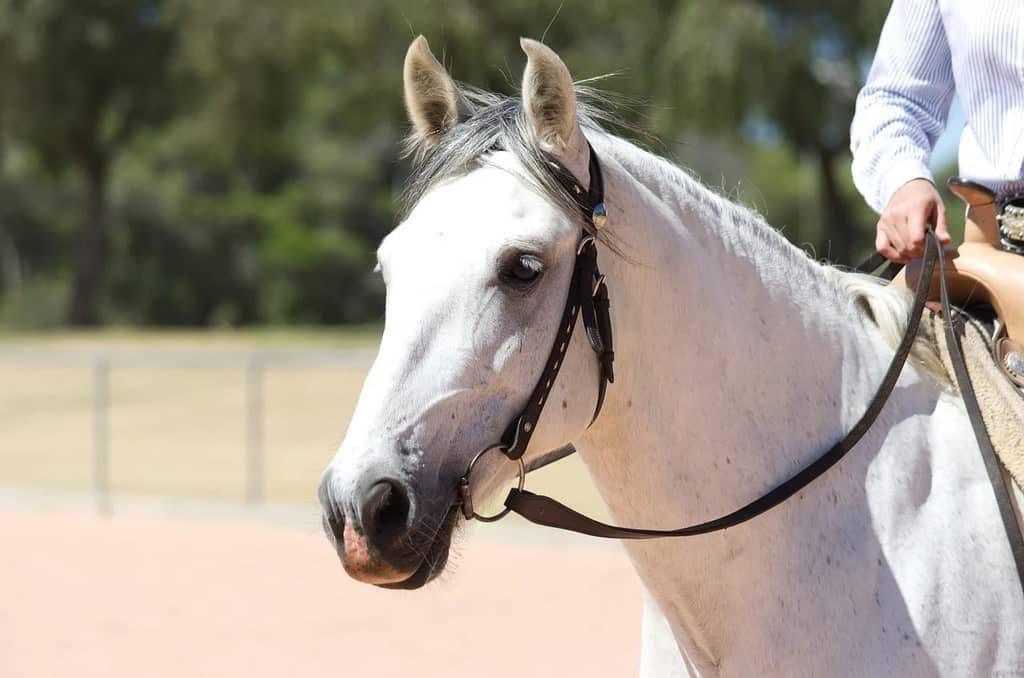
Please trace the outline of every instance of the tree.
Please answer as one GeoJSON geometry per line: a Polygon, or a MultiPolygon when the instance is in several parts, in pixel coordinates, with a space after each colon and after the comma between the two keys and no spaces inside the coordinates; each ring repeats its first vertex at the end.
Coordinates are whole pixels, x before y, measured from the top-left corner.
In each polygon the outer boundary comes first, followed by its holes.
{"type": "Polygon", "coordinates": [[[0,152],[6,151],[7,164],[0,164],[0,257],[10,280],[21,279],[17,305],[0,286],[0,317],[15,323],[54,324],[68,295],[66,318],[75,323],[110,321],[153,324],[341,323],[379,321],[384,289],[372,272],[375,246],[395,222],[394,206],[409,165],[397,158],[407,124],[401,98],[401,62],[411,38],[423,32],[456,78],[485,89],[515,94],[525,59],[516,46],[519,35],[541,38],[561,53],[578,79],[616,72],[597,86],[650,102],[616,111],[656,136],[639,141],[701,172],[707,182],[752,205],[797,242],[811,241],[834,259],[849,261],[851,241],[862,236],[854,224],[871,220],[848,177],[846,145],[853,100],[880,26],[886,0],[846,3],[835,0],[638,0],[625,11],[620,0],[566,0],[560,7],[545,0],[410,2],[403,0],[217,0],[0,0],[0,152]]]}
{"type": "Polygon", "coordinates": [[[852,3],[841,0],[730,0],[719,4],[693,0],[676,5],[664,22],[655,25],[651,62],[661,66],[654,71],[654,89],[670,91],[671,108],[668,116],[673,121],[696,122],[702,128],[777,135],[799,156],[812,158],[817,169],[822,214],[829,224],[830,258],[849,263],[858,234],[859,215],[867,216],[860,199],[851,194],[848,167],[849,128],[864,68],[870,63],[889,2],[880,0],[852,3]]]}
{"type": "Polygon", "coordinates": [[[76,0],[72,4],[61,0],[0,0],[0,114],[18,141],[31,147],[47,169],[57,176],[71,168],[79,175],[83,197],[73,277],[66,316],[67,322],[76,326],[97,323],[97,304],[107,240],[108,177],[117,154],[138,131],[159,124],[171,115],[176,99],[171,77],[176,38],[161,0],[76,0]]]}

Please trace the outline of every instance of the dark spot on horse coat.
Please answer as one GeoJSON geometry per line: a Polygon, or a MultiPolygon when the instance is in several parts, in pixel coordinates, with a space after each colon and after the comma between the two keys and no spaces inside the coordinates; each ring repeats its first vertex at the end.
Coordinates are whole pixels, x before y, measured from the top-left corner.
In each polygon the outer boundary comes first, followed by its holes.
{"type": "Polygon", "coordinates": [[[563,410],[567,409],[567,400],[562,399],[562,408],[563,410]]]}

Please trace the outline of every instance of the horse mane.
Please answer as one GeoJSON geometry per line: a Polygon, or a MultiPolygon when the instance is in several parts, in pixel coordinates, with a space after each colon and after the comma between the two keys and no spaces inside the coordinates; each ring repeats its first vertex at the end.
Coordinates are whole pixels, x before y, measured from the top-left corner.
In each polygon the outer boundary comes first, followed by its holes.
{"type": "MultiPolygon", "coordinates": [[[[473,170],[486,165],[492,153],[503,151],[511,153],[517,160],[523,171],[521,178],[555,207],[579,222],[583,228],[592,231],[591,226],[582,219],[575,196],[571,195],[559,179],[559,175],[572,174],[557,158],[540,147],[528,121],[520,98],[504,96],[459,83],[459,88],[472,113],[431,146],[424,144],[420,135],[410,134],[403,144],[404,155],[413,158],[413,168],[402,195],[400,217],[404,219],[432,187],[467,174],[473,170]]],[[[604,97],[599,90],[579,83],[576,88],[579,120],[583,130],[605,134],[604,125],[640,133],[636,129],[596,102],[604,97]]],[[[622,254],[607,232],[591,234],[617,254],[622,254]]]]}
{"type": "MultiPolygon", "coordinates": [[[[894,349],[899,344],[908,325],[913,298],[908,290],[890,286],[886,280],[873,276],[852,272],[843,272],[833,269],[840,277],[838,282],[851,296],[859,309],[867,315],[888,345],[894,349]]],[[[954,385],[940,357],[937,345],[920,330],[911,349],[910,359],[946,388],[953,389],[954,385]]]]}
{"type": "MultiPolygon", "coordinates": [[[[659,155],[643,151],[629,141],[606,133],[605,126],[650,139],[654,137],[631,125],[601,104],[610,96],[595,88],[577,83],[578,117],[582,128],[631,147],[642,155],[642,162],[656,163],[673,180],[659,191],[661,199],[678,201],[681,194],[711,222],[732,224],[737,235],[733,247],[756,250],[751,256],[762,256],[765,247],[786,258],[795,271],[804,269],[808,284],[823,283],[850,302],[891,348],[896,348],[908,323],[912,298],[907,290],[887,286],[877,278],[845,271],[822,262],[814,261],[805,251],[792,245],[757,212],[722,195],[704,184],[684,168],[659,155]]],[[[402,195],[400,216],[404,219],[431,188],[486,165],[491,154],[502,150],[513,154],[525,174],[522,178],[554,206],[589,230],[590,225],[582,219],[576,201],[557,177],[569,171],[555,157],[538,146],[519,97],[504,96],[460,83],[459,88],[472,113],[432,145],[425,145],[419,135],[409,135],[404,144],[404,155],[413,157],[413,168],[402,195]]],[[[932,343],[919,336],[911,352],[911,360],[944,385],[952,385],[932,343]]],[[[616,254],[623,255],[607,229],[594,235],[616,254]]]]}

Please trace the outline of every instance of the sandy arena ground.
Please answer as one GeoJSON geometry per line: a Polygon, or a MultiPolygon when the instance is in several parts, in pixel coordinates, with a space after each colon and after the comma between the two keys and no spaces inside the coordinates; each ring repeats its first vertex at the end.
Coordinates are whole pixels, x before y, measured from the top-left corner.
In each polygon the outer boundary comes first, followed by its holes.
{"type": "MultiPolygon", "coordinates": [[[[267,368],[263,378],[264,495],[270,505],[243,505],[246,471],[244,373],[237,367],[118,366],[110,372],[109,459],[115,516],[106,519],[93,513],[92,383],[88,365],[65,365],[68,351],[101,351],[123,359],[141,351],[238,351],[372,346],[374,338],[334,331],[321,334],[141,333],[0,338],[0,349],[52,349],[55,360],[0,362],[0,678],[313,677],[615,677],[636,675],[639,649],[640,588],[619,545],[576,538],[511,521],[476,528],[462,543],[446,576],[419,592],[389,592],[349,581],[320,531],[313,502],[317,480],[346,428],[366,367],[267,368]]],[[[579,460],[571,459],[530,476],[530,489],[552,493],[596,517],[607,515],[579,460]]]]}
{"type": "Polygon", "coordinates": [[[635,675],[638,661],[640,592],[626,559],[617,546],[560,538],[526,529],[493,528],[468,535],[453,566],[442,580],[419,592],[389,592],[347,580],[313,520],[281,524],[239,516],[191,517],[129,512],[106,518],[84,511],[0,506],[0,675],[5,678],[94,677],[361,677],[564,676],[613,677],[635,675]]]}

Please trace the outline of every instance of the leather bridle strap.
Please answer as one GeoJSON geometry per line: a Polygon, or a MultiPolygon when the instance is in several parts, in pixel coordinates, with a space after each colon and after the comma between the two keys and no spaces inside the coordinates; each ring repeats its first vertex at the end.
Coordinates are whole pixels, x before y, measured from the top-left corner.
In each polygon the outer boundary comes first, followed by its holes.
{"type": "Polygon", "coordinates": [[[889,261],[880,254],[876,253],[857,266],[854,270],[859,273],[870,274],[883,279],[892,281],[899,271],[903,268],[902,264],[889,261]],[[882,268],[884,264],[885,268],[882,268]]]}
{"type": "MultiPolygon", "coordinates": [[[[608,289],[598,267],[596,240],[586,227],[578,245],[573,274],[565,305],[554,341],[543,370],[521,413],[508,426],[501,439],[501,449],[508,458],[515,460],[521,458],[526,451],[557,378],[570,344],[577,317],[582,316],[588,341],[599,361],[598,394],[591,422],[596,420],[603,406],[608,384],[614,381],[613,363],[614,359],[608,289]]],[[[598,231],[603,225],[605,216],[603,179],[599,162],[593,149],[589,148],[590,167],[590,185],[586,191],[581,187],[569,171],[553,160],[551,166],[558,180],[569,195],[573,196],[586,223],[598,231]]]]}
{"type": "MultiPolygon", "coordinates": [[[[682,528],[667,530],[643,529],[614,526],[597,521],[571,509],[553,499],[524,490],[513,489],[506,498],[505,506],[533,523],[602,538],[629,539],[645,539],[701,535],[733,527],[760,515],[777,506],[803,489],[837,463],[856,445],[874,422],[896,384],[913,345],[928,295],[933,270],[937,259],[943,272],[943,256],[941,246],[933,231],[929,228],[921,276],[917,284],[908,325],[877,391],[860,419],[847,435],[802,470],[763,496],[724,516],[682,528]]],[[[959,342],[950,326],[952,316],[943,277],[942,293],[948,340],[953,354],[958,356],[957,378],[982,450],[1017,565],[1017,570],[1024,590],[1024,547],[991,445],[960,353],[959,342]]]]}

